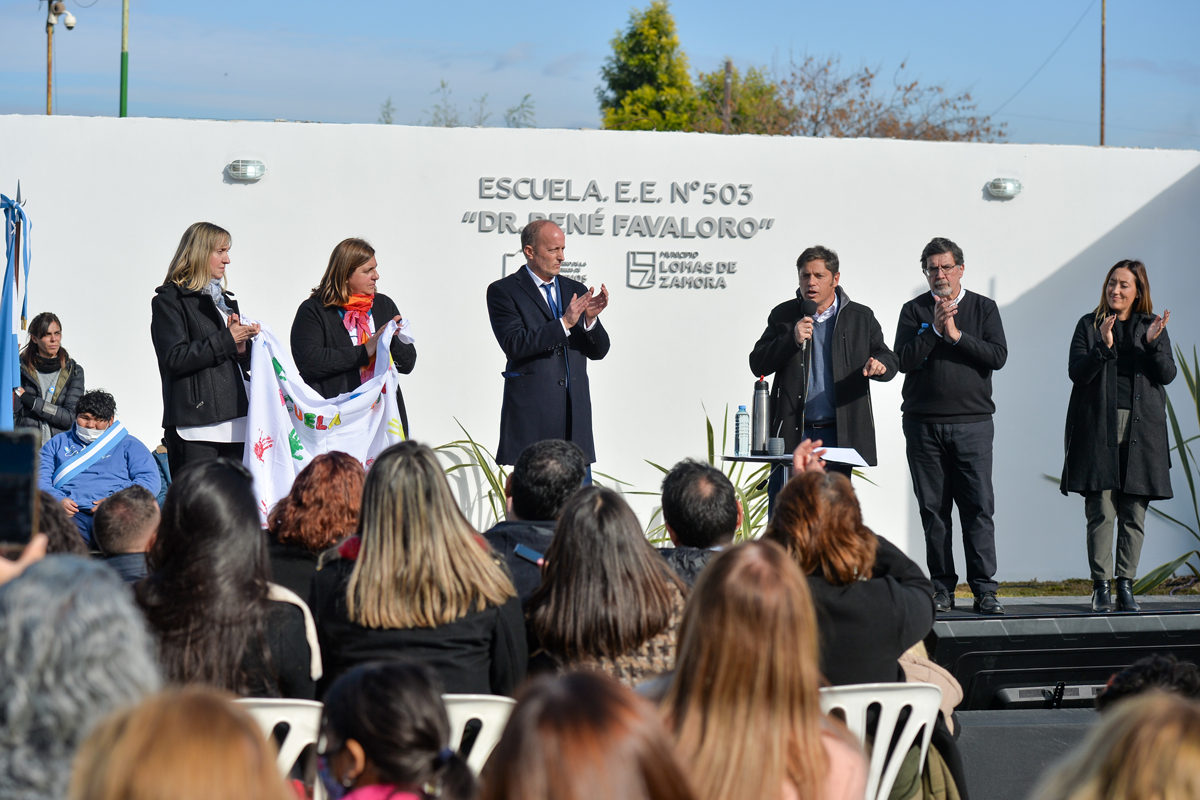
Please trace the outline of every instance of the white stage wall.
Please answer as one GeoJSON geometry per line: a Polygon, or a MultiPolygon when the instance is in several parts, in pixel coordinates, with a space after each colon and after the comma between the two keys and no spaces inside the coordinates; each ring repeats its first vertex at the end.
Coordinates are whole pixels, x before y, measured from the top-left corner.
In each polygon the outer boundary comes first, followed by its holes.
{"type": "MultiPolygon", "coordinates": [[[[267,320],[285,337],[297,306],[317,282],[335,243],[348,236],[365,236],[377,249],[383,290],[414,323],[419,357],[414,373],[401,379],[415,438],[437,445],[460,436],[455,418],[490,449],[496,445],[504,359],[487,322],[484,287],[517,265],[518,237],[514,231],[534,214],[568,213],[567,273],[609,289],[613,299],[603,318],[613,340],[610,356],[591,366],[599,470],[651,491],[660,476],[643,458],[666,464],[705,452],[703,404],[718,422],[724,406],[750,402],[753,382],[746,359],[771,307],[795,292],[795,258],[805,246],[821,243],[839,251],[845,291],[873,308],[890,342],[901,304],[926,288],[917,259],[932,236],[951,237],[965,249],[965,285],[999,302],[1010,346],[1008,365],[995,375],[997,539],[1001,579],[1086,577],[1081,498],[1064,498],[1041,475],[1060,471],[1069,337],[1079,316],[1095,306],[1105,270],[1119,258],[1142,257],[1149,266],[1156,308],[1173,309],[1169,332],[1189,350],[1199,340],[1200,152],[563,130],[441,129],[397,126],[0,116],[0,190],[11,196],[19,179],[34,226],[31,313],[53,309],[64,321],[64,344],[87,371],[87,386],[113,391],[126,425],[150,445],[160,438],[161,394],[149,332],[151,300],[186,225],[204,219],[233,232],[229,283],[247,315],[267,320]],[[698,288],[663,287],[675,256],[712,265],[698,288]],[[223,171],[236,158],[260,158],[269,172],[256,184],[232,183],[223,171]],[[990,199],[984,185],[994,177],[1017,177],[1025,190],[1009,202],[990,199]],[[495,197],[504,179],[530,178],[542,200],[495,197]],[[709,238],[693,235],[706,216],[716,228],[709,238]],[[618,216],[650,218],[619,226],[618,216]],[[703,203],[710,182],[717,199],[703,203]]],[[[900,431],[900,377],[873,390],[880,465],[858,489],[868,525],[925,562],[900,431]]],[[[1142,563],[1151,567],[1195,545],[1186,533],[1152,519],[1142,563]]],[[[1191,517],[1191,503],[1179,498],[1164,507],[1181,518],[1191,517]]],[[[632,500],[644,522],[656,503],[636,496],[632,500]]],[[[1174,469],[1175,492],[1187,493],[1181,472],[1174,469]]],[[[1181,377],[1171,395],[1186,403],[1181,377]]]]}

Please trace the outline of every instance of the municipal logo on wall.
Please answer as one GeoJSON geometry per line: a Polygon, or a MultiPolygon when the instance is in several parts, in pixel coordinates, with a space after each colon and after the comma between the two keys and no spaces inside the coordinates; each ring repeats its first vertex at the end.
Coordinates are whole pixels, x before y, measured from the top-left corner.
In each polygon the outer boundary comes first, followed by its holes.
{"type": "Polygon", "coordinates": [[[726,277],[734,275],[737,271],[738,265],[736,261],[706,261],[696,252],[682,252],[628,251],[627,256],[627,286],[632,289],[727,289],[726,277]]]}
{"type": "Polygon", "coordinates": [[[627,255],[627,286],[632,289],[648,289],[655,287],[656,252],[629,251],[627,255]]]}

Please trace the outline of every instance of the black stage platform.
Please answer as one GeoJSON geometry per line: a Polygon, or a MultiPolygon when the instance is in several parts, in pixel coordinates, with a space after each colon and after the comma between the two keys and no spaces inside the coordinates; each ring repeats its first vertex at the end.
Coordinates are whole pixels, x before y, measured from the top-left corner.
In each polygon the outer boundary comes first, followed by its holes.
{"type": "Polygon", "coordinates": [[[1139,598],[1141,613],[1094,614],[1090,609],[1090,597],[1029,598],[1001,598],[1008,614],[998,617],[982,616],[963,609],[939,615],[926,644],[931,657],[955,676],[964,689],[964,701],[957,707],[958,740],[971,800],[1018,800],[1027,796],[1045,770],[1080,743],[1097,720],[1093,701],[1113,673],[1152,653],[1172,653],[1181,658],[1200,664],[1200,596],[1139,598]]]}
{"type": "Polygon", "coordinates": [[[952,673],[964,688],[964,700],[958,709],[965,711],[1010,709],[1092,708],[1094,697],[1115,672],[1152,653],[1173,653],[1180,658],[1200,663],[1200,596],[1176,597],[1156,596],[1138,599],[1143,611],[1136,613],[1097,614],[1090,611],[1090,598],[1002,598],[1008,614],[1001,616],[979,616],[968,609],[939,614],[926,644],[931,658],[952,673]]]}

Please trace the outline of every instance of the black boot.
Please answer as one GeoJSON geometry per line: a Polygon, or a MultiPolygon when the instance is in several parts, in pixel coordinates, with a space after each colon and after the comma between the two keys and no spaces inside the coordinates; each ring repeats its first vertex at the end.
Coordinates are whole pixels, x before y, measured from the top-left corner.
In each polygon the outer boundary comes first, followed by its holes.
{"type": "Polygon", "coordinates": [[[1117,610],[1127,612],[1136,612],[1141,610],[1135,598],[1133,592],[1133,579],[1129,578],[1122,578],[1118,577],[1116,580],[1116,598],[1117,610]]]}
{"type": "Polygon", "coordinates": [[[1093,590],[1091,602],[1092,611],[1098,613],[1108,613],[1116,610],[1111,594],[1111,582],[1108,580],[1095,580],[1093,583],[1093,590]]]}

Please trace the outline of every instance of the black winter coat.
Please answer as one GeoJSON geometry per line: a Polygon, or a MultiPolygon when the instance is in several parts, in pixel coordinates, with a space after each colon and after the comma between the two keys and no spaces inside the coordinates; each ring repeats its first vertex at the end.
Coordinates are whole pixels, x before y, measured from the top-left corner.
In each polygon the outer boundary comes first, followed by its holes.
{"type": "Polygon", "coordinates": [[[75,408],[85,389],[84,369],[72,359],[68,359],[65,367],[60,370],[54,393],[55,402],[47,402],[42,396],[37,376],[25,365],[20,366],[21,386],[24,393],[16,408],[14,416],[14,428],[39,429],[43,421],[48,425],[52,436],[65,432],[72,427],[76,419],[75,408]],[[26,406],[25,396],[33,399],[32,407],[26,406]]]}
{"type": "Polygon", "coordinates": [[[1125,486],[1120,486],[1120,459],[1117,438],[1117,351],[1104,345],[1100,330],[1094,325],[1094,314],[1089,313],[1079,320],[1070,347],[1068,370],[1073,386],[1068,408],[1065,433],[1065,460],[1060,485],[1062,493],[1077,492],[1081,493],[1117,489],[1154,500],[1172,497],[1165,386],[1175,378],[1177,370],[1166,329],[1149,345],[1144,338],[1153,316],[1136,313],[1132,330],[1135,360],[1125,486]]]}
{"type": "MultiPolygon", "coordinates": [[[[585,330],[583,314],[568,335],[559,319],[553,318],[549,306],[524,265],[515,272],[489,285],[486,295],[491,328],[506,357],[499,441],[495,460],[500,464],[512,465],[526,446],[547,439],[568,439],[583,449],[588,464],[596,461],[587,362],[604,358],[610,347],[610,339],[598,317],[591,331],[585,330]]],[[[563,308],[573,296],[581,296],[588,291],[583,284],[559,275],[558,284],[563,308]]]]}
{"type": "Polygon", "coordinates": [[[880,682],[904,682],[904,676],[897,659],[930,632],[934,623],[933,585],[918,566],[893,544],[878,536],[878,546],[871,578],[840,585],[829,583],[819,571],[807,577],[816,613],[820,643],[821,671],[832,685],[880,682]]]}
{"type": "Polygon", "coordinates": [[[544,555],[552,542],[557,521],[527,521],[514,519],[501,521],[482,534],[496,555],[503,558],[507,566],[521,602],[527,601],[541,581],[541,568],[515,555],[515,547],[520,544],[544,555]]]}
{"type": "MultiPolygon", "coordinates": [[[[314,296],[300,304],[291,328],[290,343],[293,358],[302,378],[308,385],[328,400],[361,386],[360,369],[367,366],[370,360],[365,344],[353,345],[337,306],[325,306],[314,296]]],[[[394,337],[391,342],[390,351],[397,370],[402,374],[412,373],[417,356],[414,344],[404,344],[394,337]]],[[[399,313],[396,305],[388,296],[376,293],[371,313],[377,331],[399,313]]],[[[397,403],[406,438],[410,436],[403,395],[397,387],[397,403]]]]}
{"type": "MultiPolygon", "coordinates": [[[[851,301],[839,286],[837,292],[839,307],[834,325],[832,345],[832,364],[836,405],[838,446],[854,448],[871,467],[878,463],[869,380],[890,381],[897,372],[897,358],[887,345],[880,326],[869,307],[851,301]],[[869,379],[863,375],[864,366],[871,357],[885,365],[886,373],[869,379]]],[[[771,393],[772,418],[769,435],[781,435],[785,441],[785,452],[791,452],[800,443],[803,433],[799,426],[807,389],[802,368],[803,361],[794,334],[795,325],[802,317],[800,293],[797,289],[797,297],[775,307],[769,315],[766,328],[749,356],[750,369],[755,376],[775,375],[771,393]]]]}
{"type": "MultiPolygon", "coordinates": [[[[236,344],[212,298],[207,292],[192,290],[173,284],[158,287],[152,303],[151,334],[157,357],[163,392],[163,428],[209,425],[245,416],[249,410],[244,381],[249,366],[252,343],[248,342],[245,353],[239,356],[236,344]]],[[[238,313],[238,304],[231,292],[225,292],[225,301],[234,313],[238,313]]]]}

